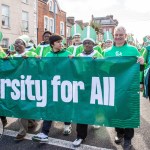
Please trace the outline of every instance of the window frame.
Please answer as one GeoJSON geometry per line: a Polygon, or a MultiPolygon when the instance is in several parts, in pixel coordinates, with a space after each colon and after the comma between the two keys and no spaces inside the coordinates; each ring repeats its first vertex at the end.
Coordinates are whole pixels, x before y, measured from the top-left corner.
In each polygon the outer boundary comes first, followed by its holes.
{"type": "Polygon", "coordinates": [[[49,18],[48,16],[44,16],[44,31],[49,30],[50,27],[49,18]],[[47,20],[47,28],[46,28],[45,24],[46,26],[46,18],[47,20]]]}
{"type": "Polygon", "coordinates": [[[27,32],[29,31],[29,12],[22,10],[22,31],[27,32]],[[27,20],[23,20],[23,13],[26,13],[27,15],[27,20]],[[24,28],[23,23],[26,22],[27,24],[27,29],[24,28]]]}
{"type": "Polygon", "coordinates": [[[54,18],[49,18],[49,31],[52,33],[54,33],[54,18]],[[51,23],[50,22],[52,20],[53,25],[52,26],[52,30],[51,27],[51,23]]]}
{"type": "Polygon", "coordinates": [[[64,35],[65,32],[65,26],[64,26],[64,22],[63,21],[60,21],[60,35],[64,35]],[[62,26],[61,25],[63,25],[63,29],[61,29],[62,26]],[[61,31],[62,30],[62,31],[61,31]],[[62,33],[61,33],[62,32],[62,33]]]}
{"type": "Polygon", "coordinates": [[[7,5],[3,4],[0,6],[2,7],[1,12],[2,10],[2,17],[1,24],[2,22],[2,27],[7,28],[11,27],[10,26],[10,9],[8,8],[11,8],[7,5]],[[7,11],[8,15],[7,14],[3,14],[3,10],[4,6],[6,8],[7,6],[8,9],[8,13],[7,11]],[[3,16],[5,18],[7,18],[8,24],[9,25],[5,25],[6,19],[3,20],[3,16]],[[4,22],[4,23],[3,24],[3,22],[4,22]]]}

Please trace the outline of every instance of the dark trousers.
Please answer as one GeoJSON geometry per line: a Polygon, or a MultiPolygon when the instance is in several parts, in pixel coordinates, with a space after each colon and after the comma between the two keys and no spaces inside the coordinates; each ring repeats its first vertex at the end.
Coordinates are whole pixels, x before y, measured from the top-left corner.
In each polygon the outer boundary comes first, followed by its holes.
{"type": "Polygon", "coordinates": [[[85,139],[87,136],[88,125],[86,124],[77,124],[76,128],[77,134],[77,138],[85,139]]]}
{"type": "Polygon", "coordinates": [[[117,132],[117,136],[122,135],[124,135],[124,139],[131,140],[134,136],[134,128],[115,128],[116,132],[117,132]]]}
{"type": "MultiPolygon", "coordinates": [[[[50,127],[51,129],[52,121],[48,121],[44,120],[43,122],[42,133],[44,133],[46,135],[50,134],[49,133],[50,127]]],[[[63,123],[66,125],[70,125],[72,123],[66,122],[63,123]]]]}

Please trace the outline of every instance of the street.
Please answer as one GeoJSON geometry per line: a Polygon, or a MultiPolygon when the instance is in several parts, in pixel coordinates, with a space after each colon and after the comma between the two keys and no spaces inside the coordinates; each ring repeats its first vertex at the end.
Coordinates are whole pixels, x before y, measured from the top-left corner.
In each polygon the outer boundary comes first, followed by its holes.
{"type": "MultiPolygon", "coordinates": [[[[40,133],[41,123],[43,121],[38,121],[38,125],[35,130],[29,130],[29,131],[24,141],[18,142],[14,141],[14,139],[17,134],[19,129],[18,127],[18,123],[16,118],[8,118],[8,123],[5,130],[5,134],[2,138],[0,142],[0,149],[5,150],[25,150],[29,149],[36,150],[40,149],[41,150],[64,150],[75,149],[72,144],[72,140],[73,142],[76,138],[76,134],[75,127],[74,123],[72,126],[73,127],[71,135],[67,136],[63,136],[62,131],[63,133],[63,123],[61,122],[54,122],[49,134],[49,142],[46,144],[32,142],[31,138],[35,133],[36,135],[39,131],[40,133]]],[[[114,128],[102,127],[98,128],[100,129],[95,129],[91,126],[89,126],[88,133],[88,135],[86,139],[82,145],[78,148],[75,148],[78,150],[106,150],[110,149],[117,150],[122,150],[122,146],[121,145],[117,145],[114,143],[114,139],[115,133],[114,128]]],[[[140,128],[135,129],[135,135],[132,141],[132,150],[149,150],[150,148],[150,104],[148,100],[142,97],[142,93],[141,96],[141,124],[140,128]]]]}

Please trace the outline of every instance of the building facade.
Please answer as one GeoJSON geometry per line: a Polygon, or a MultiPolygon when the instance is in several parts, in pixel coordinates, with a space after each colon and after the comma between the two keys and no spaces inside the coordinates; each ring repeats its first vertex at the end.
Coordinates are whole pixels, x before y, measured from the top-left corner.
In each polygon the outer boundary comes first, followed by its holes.
{"type": "Polygon", "coordinates": [[[37,4],[37,0],[0,0],[0,20],[1,22],[0,26],[0,30],[3,34],[4,35],[3,40],[0,45],[4,48],[8,48],[10,44],[14,43],[15,39],[19,36],[24,34],[29,35],[30,38],[36,43],[37,43],[37,4]]]}
{"type": "Polygon", "coordinates": [[[114,16],[112,15],[111,15],[104,17],[94,17],[92,14],[92,22],[93,22],[99,25],[100,27],[100,31],[101,31],[98,36],[100,41],[102,40],[103,34],[104,32],[108,31],[113,34],[114,30],[114,28],[118,25],[118,21],[112,17],[114,16]]]}
{"type": "Polygon", "coordinates": [[[43,40],[42,38],[43,32],[47,30],[53,33],[58,34],[66,38],[66,12],[62,11],[57,0],[38,0],[38,43],[39,43],[43,40]]]}

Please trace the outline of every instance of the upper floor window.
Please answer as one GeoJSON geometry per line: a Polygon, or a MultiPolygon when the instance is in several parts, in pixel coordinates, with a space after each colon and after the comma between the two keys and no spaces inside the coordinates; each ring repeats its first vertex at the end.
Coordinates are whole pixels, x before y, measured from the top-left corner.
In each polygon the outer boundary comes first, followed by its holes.
{"type": "Polygon", "coordinates": [[[60,22],[60,35],[64,35],[64,22],[60,22]]]}
{"type": "Polygon", "coordinates": [[[23,3],[28,3],[28,0],[22,0],[23,3]]]}
{"type": "Polygon", "coordinates": [[[50,32],[54,33],[54,19],[52,18],[50,18],[49,22],[50,28],[50,32]]]}
{"type": "Polygon", "coordinates": [[[2,26],[7,27],[11,26],[10,25],[10,20],[9,22],[10,19],[9,14],[10,16],[9,11],[9,6],[5,5],[2,5],[2,26]]]}
{"type": "Polygon", "coordinates": [[[29,31],[29,16],[28,12],[24,11],[22,11],[22,31],[29,31]]]}
{"type": "Polygon", "coordinates": [[[53,13],[54,9],[54,4],[52,0],[50,0],[49,3],[49,11],[52,11],[53,13]]]}
{"type": "Polygon", "coordinates": [[[49,18],[46,16],[44,16],[44,31],[49,30],[49,18]]]}

